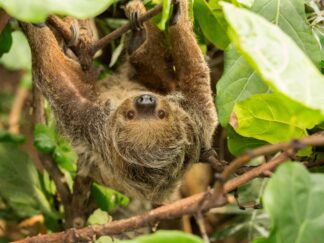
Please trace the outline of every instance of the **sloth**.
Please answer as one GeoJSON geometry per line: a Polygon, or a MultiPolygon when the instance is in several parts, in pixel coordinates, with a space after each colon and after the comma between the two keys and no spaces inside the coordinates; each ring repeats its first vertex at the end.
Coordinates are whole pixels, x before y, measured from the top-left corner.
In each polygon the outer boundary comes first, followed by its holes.
{"type": "Polygon", "coordinates": [[[62,134],[69,138],[78,156],[77,178],[90,178],[96,182],[116,189],[133,197],[146,199],[153,203],[163,203],[177,187],[183,176],[193,163],[198,162],[202,152],[211,149],[212,138],[217,122],[217,118],[210,85],[209,69],[196,40],[189,17],[187,0],[180,0],[174,3],[172,15],[170,18],[167,36],[151,22],[139,23],[138,16],[143,15],[146,10],[142,2],[133,0],[126,7],[126,13],[133,27],[127,49],[128,55],[127,60],[119,72],[109,77],[104,82],[94,82],[93,77],[85,72],[77,61],[65,55],[51,29],[46,26],[40,28],[23,22],[22,28],[28,39],[32,52],[33,80],[48,100],[62,134]]]}

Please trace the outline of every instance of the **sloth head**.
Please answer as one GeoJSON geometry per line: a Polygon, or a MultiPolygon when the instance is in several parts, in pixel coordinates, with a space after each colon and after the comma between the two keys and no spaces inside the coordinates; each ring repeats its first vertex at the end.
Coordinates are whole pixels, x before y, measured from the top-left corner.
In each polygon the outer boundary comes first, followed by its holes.
{"type": "Polygon", "coordinates": [[[154,201],[155,190],[160,192],[166,190],[180,179],[188,165],[198,159],[199,153],[196,134],[193,123],[189,116],[178,104],[167,97],[161,96],[154,94],[147,93],[126,99],[117,109],[114,114],[112,128],[113,155],[116,171],[127,181],[134,187],[138,189],[143,196],[154,201]]]}

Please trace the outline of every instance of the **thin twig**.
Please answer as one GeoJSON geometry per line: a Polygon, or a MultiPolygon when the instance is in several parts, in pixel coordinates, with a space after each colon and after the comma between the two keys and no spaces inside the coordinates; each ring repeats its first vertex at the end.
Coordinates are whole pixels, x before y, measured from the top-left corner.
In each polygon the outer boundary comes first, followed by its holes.
{"type": "MultiPolygon", "coordinates": [[[[100,236],[107,235],[116,235],[136,229],[156,222],[163,219],[170,219],[179,217],[184,215],[193,214],[201,210],[205,211],[209,209],[222,206],[226,204],[228,200],[222,200],[218,200],[212,204],[205,204],[210,208],[202,208],[202,204],[204,200],[208,200],[215,190],[211,189],[206,192],[194,195],[177,201],[171,204],[154,209],[147,213],[122,220],[114,221],[108,224],[92,226],[76,230],[77,229],[71,229],[67,231],[45,235],[42,235],[18,241],[16,241],[21,243],[34,242],[42,243],[43,242],[63,242],[88,241],[100,236]]],[[[251,170],[240,176],[228,181],[224,187],[224,193],[227,193],[257,177],[265,171],[272,170],[285,161],[296,151],[297,144],[304,145],[311,145],[315,146],[324,145],[324,136],[314,136],[314,135],[290,142],[263,146],[250,152],[252,158],[258,155],[262,155],[260,151],[264,153],[271,153],[285,148],[287,152],[282,153],[268,162],[258,167],[251,170]]],[[[238,160],[240,166],[248,162],[245,154],[231,163],[231,164],[238,160]]],[[[237,163],[234,168],[239,167],[237,163]]],[[[236,172],[232,168],[231,171],[236,172]]],[[[220,199],[222,195],[219,194],[220,199]]]]}
{"type": "Polygon", "coordinates": [[[317,146],[319,145],[323,145],[324,139],[324,138],[323,134],[318,135],[318,134],[310,136],[299,139],[296,139],[289,142],[284,142],[276,144],[272,144],[263,146],[247,152],[230,163],[230,165],[226,167],[222,175],[226,181],[232,173],[233,174],[236,171],[241,167],[252,159],[258,156],[276,152],[286,150],[290,148],[299,150],[300,149],[305,147],[309,145],[317,146]]]}
{"type": "MultiPolygon", "coordinates": [[[[124,25],[115,30],[109,34],[93,43],[91,47],[92,53],[93,56],[97,51],[101,49],[107,45],[112,41],[118,38],[123,34],[130,30],[131,29],[131,25],[132,24],[128,23],[124,25]]],[[[161,12],[163,8],[162,5],[158,5],[148,11],[143,15],[139,18],[139,22],[142,23],[150,19],[161,12]]]]}
{"type": "Polygon", "coordinates": [[[208,236],[206,230],[203,214],[200,212],[197,213],[195,218],[197,223],[202,237],[205,243],[210,243],[209,237],[208,236]]]}

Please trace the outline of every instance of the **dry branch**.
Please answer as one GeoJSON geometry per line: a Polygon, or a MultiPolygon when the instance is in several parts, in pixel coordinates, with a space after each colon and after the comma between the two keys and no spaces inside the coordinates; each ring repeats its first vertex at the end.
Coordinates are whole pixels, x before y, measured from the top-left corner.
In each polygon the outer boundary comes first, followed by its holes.
{"type": "MultiPolygon", "coordinates": [[[[214,190],[212,189],[206,192],[194,195],[175,202],[171,204],[154,209],[144,214],[132,217],[127,219],[115,221],[104,225],[97,225],[79,229],[72,229],[62,232],[28,238],[17,242],[21,243],[34,242],[40,243],[44,242],[74,242],[89,241],[104,235],[116,235],[155,223],[160,220],[176,218],[184,215],[191,214],[217,207],[221,207],[227,203],[226,198],[219,194],[217,200],[212,203],[207,204],[203,204],[204,201],[210,199],[211,195],[215,195],[214,190]],[[202,205],[206,205],[205,209],[202,205]]],[[[248,162],[252,158],[257,156],[275,152],[281,150],[285,150],[283,152],[268,162],[250,170],[244,174],[229,181],[224,185],[224,192],[227,193],[255,178],[266,171],[272,170],[285,161],[297,150],[307,145],[317,146],[324,145],[324,135],[314,135],[289,142],[263,146],[251,151],[247,154],[242,155],[232,162],[230,167],[223,173],[230,175],[230,173],[234,173],[236,169],[248,162]]]]}

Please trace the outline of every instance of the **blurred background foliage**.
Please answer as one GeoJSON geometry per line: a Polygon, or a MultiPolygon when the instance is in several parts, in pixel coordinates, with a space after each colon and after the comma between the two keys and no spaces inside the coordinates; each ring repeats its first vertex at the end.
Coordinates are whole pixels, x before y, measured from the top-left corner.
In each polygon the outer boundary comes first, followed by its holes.
{"type": "MultiPolygon", "coordinates": [[[[324,118],[324,79],[322,75],[324,58],[323,4],[318,0],[235,0],[223,2],[216,0],[190,0],[190,14],[198,42],[209,64],[216,105],[220,123],[215,136],[215,146],[221,159],[229,161],[243,152],[265,144],[286,141],[322,131],[324,118]]],[[[127,22],[123,9],[127,1],[105,0],[88,1],[84,0],[45,1],[39,0],[0,0],[0,6],[12,17],[0,34],[0,227],[0,242],[6,242],[38,234],[62,230],[64,210],[53,182],[38,160],[37,150],[52,157],[64,174],[71,190],[76,171],[77,158],[68,141],[58,133],[50,108],[46,105],[47,124],[38,124],[33,130],[31,111],[32,95],[31,53],[26,39],[19,27],[19,21],[37,23],[45,21],[48,14],[69,15],[78,18],[93,18],[99,37],[106,35],[127,22]]],[[[251,210],[241,210],[234,204],[212,210],[203,219],[211,242],[279,242],[281,238],[288,242],[320,242],[324,237],[324,209],[322,205],[324,194],[322,168],[316,168],[309,172],[297,162],[288,162],[280,167],[271,178],[258,178],[239,188],[240,203],[263,203],[265,209],[251,210]]],[[[109,222],[113,216],[126,209],[131,199],[109,188],[94,183],[91,193],[99,208],[88,218],[88,224],[101,224],[109,222]]],[[[161,223],[161,228],[181,231],[163,231],[124,242],[202,242],[201,238],[183,232],[200,235],[194,218],[182,218],[182,223],[167,223],[168,227],[161,223]],[[185,227],[187,221],[191,227],[185,227]]],[[[125,36],[123,36],[102,50],[92,64],[101,71],[100,80],[117,70],[124,59],[125,36]]],[[[172,5],[170,0],[148,0],[144,2],[148,8],[163,3],[164,11],[153,20],[158,27],[166,32],[172,5]]],[[[316,161],[323,159],[323,148],[314,149],[306,148],[298,154],[297,161],[316,161]]],[[[196,171],[201,170],[202,175],[189,178],[197,184],[210,172],[210,168],[193,167],[196,171]]],[[[185,184],[182,195],[187,196],[198,191],[185,184]]],[[[252,161],[251,166],[266,162],[267,158],[262,157],[252,161]]],[[[111,237],[102,237],[96,242],[111,242],[111,237]]],[[[203,185],[205,189],[214,182],[211,178],[203,185]]]]}

